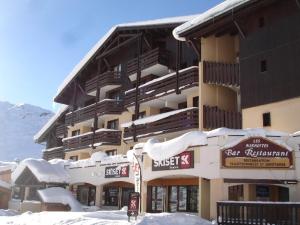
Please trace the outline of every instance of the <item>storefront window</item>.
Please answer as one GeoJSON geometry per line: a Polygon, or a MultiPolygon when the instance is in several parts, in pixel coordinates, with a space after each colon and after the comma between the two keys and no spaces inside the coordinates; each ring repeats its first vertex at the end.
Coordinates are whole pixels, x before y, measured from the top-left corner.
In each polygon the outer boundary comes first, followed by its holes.
{"type": "Polygon", "coordinates": [[[94,206],[95,204],[96,188],[93,186],[78,186],[77,193],[77,198],[80,203],[84,205],[90,206],[94,206]]]}
{"type": "Polygon", "coordinates": [[[164,188],[159,186],[156,186],[152,187],[152,204],[151,208],[153,212],[162,212],[163,210],[163,198],[165,194],[164,193],[164,188]]]}
{"type": "Polygon", "coordinates": [[[116,187],[104,187],[103,191],[104,193],[104,205],[107,206],[118,206],[118,201],[119,189],[116,187]]]}
{"type": "Polygon", "coordinates": [[[170,186],[169,189],[169,212],[175,212],[179,211],[186,212],[197,212],[198,210],[198,187],[196,186],[170,186]]]}
{"type": "Polygon", "coordinates": [[[126,206],[128,206],[129,197],[130,193],[134,192],[134,188],[122,188],[122,200],[121,207],[126,206]]]}
{"type": "Polygon", "coordinates": [[[228,189],[228,196],[230,201],[242,201],[244,200],[244,196],[243,185],[236,185],[234,186],[230,186],[228,189]]]}

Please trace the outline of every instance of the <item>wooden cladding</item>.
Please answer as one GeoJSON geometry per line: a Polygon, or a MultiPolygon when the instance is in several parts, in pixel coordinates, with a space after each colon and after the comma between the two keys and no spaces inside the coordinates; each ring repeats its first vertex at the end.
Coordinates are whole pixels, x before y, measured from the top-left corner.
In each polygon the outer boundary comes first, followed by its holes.
{"type": "Polygon", "coordinates": [[[299,224],[300,214],[300,203],[280,203],[278,202],[275,204],[271,202],[260,203],[256,202],[228,201],[230,202],[217,202],[217,211],[218,225],[237,224],[254,224],[258,225],[271,224],[278,224],[295,225],[299,224]]]}
{"type": "Polygon", "coordinates": [[[239,64],[237,63],[223,63],[211,62],[203,61],[203,82],[205,83],[221,85],[228,86],[240,86],[240,73],[239,64]]]}
{"type": "MultiPolygon", "coordinates": [[[[145,124],[135,125],[136,130],[136,134],[138,138],[140,137],[144,137],[157,135],[161,134],[174,132],[197,128],[199,127],[199,124],[198,119],[199,121],[198,112],[198,108],[195,108],[185,111],[179,113],[157,121],[145,124]]],[[[128,138],[133,137],[134,129],[133,125],[130,127],[126,127],[124,130],[124,138],[128,138]]]]}
{"type": "MultiPolygon", "coordinates": [[[[176,75],[175,73],[171,75],[166,75],[165,77],[159,78],[156,80],[150,81],[148,85],[146,84],[140,86],[138,100],[142,102],[148,101],[152,99],[157,98],[158,95],[161,96],[174,93],[176,89],[176,75]]],[[[191,67],[181,71],[179,75],[179,89],[182,90],[190,88],[198,85],[199,78],[198,71],[198,67],[191,67]]],[[[135,89],[131,91],[128,91],[125,95],[125,106],[129,106],[134,104],[136,91],[135,89]]]]}
{"type": "MultiPolygon", "coordinates": [[[[154,49],[149,51],[141,55],[140,60],[141,71],[142,70],[143,70],[154,65],[159,64],[165,65],[168,66],[169,64],[170,58],[170,54],[168,51],[157,48],[154,49]]],[[[127,75],[129,76],[136,73],[138,68],[137,58],[135,58],[133,59],[128,61],[127,66],[127,75]]]]}
{"type": "Polygon", "coordinates": [[[99,82],[99,86],[98,87],[101,88],[108,85],[121,85],[121,73],[116,71],[107,71],[103,73],[94,77],[86,82],[85,85],[85,89],[86,93],[90,93],[96,91],[97,88],[97,82],[99,82]]]}
{"type": "Polygon", "coordinates": [[[65,136],[67,133],[66,125],[65,124],[61,124],[61,125],[56,126],[56,131],[55,129],[56,135],[56,137],[65,137],[65,136]]]}
{"type": "Polygon", "coordinates": [[[217,107],[204,106],[203,109],[203,127],[206,129],[214,129],[222,127],[225,127],[235,129],[241,129],[242,127],[242,116],[240,112],[225,111],[217,107]]]}
{"type": "Polygon", "coordinates": [[[82,148],[87,147],[92,147],[93,142],[97,147],[97,144],[102,143],[106,145],[120,145],[121,141],[121,131],[101,131],[97,132],[94,135],[91,131],[85,135],[80,135],[76,137],[68,138],[64,140],[63,141],[64,149],[66,150],[82,148]]]}
{"type": "Polygon", "coordinates": [[[81,122],[86,120],[93,119],[95,115],[95,109],[98,116],[99,116],[107,114],[116,114],[118,115],[122,113],[123,109],[123,103],[122,101],[114,100],[105,100],[103,101],[97,103],[99,104],[93,104],[89,106],[79,109],[66,115],[65,124],[68,125],[81,122]]]}
{"type": "Polygon", "coordinates": [[[64,149],[62,145],[61,147],[53,148],[53,150],[48,150],[46,149],[43,153],[42,157],[43,159],[48,161],[49,160],[57,158],[62,159],[64,159],[65,154],[64,153],[64,149]]]}

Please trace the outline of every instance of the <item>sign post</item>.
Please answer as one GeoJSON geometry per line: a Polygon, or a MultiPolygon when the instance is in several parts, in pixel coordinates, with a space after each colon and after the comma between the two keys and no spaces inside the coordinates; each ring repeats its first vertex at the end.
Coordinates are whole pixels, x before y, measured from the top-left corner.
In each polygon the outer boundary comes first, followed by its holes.
{"type": "Polygon", "coordinates": [[[139,205],[140,193],[138,192],[133,192],[129,194],[128,209],[127,213],[128,217],[128,221],[130,222],[130,217],[134,216],[136,221],[137,219],[137,218],[139,210],[139,205]]]}

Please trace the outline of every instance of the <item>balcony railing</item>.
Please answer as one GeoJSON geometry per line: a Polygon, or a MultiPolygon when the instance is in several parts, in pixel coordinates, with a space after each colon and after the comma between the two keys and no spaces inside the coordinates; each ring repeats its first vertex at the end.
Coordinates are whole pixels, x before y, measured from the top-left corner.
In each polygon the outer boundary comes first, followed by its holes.
{"type": "Polygon", "coordinates": [[[75,149],[92,147],[93,143],[95,147],[101,145],[120,145],[121,141],[121,131],[115,130],[104,129],[100,129],[95,132],[95,136],[93,132],[91,132],[76,136],[63,139],[63,145],[65,150],[75,149]]]}
{"type": "Polygon", "coordinates": [[[206,83],[222,85],[229,86],[236,86],[236,87],[240,86],[240,75],[239,64],[237,63],[224,63],[210,62],[204,61],[203,64],[203,82],[206,83]]]}
{"type": "Polygon", "coordinates": [[[137,137],[142,137],[153,136],[165,133],[169,133],[191,129],[199,127],[198,119],[198,108],[186,108],[188,109],[179,110],[158,115],[158,120],[154,120],[156,116],[152,116],[147,118],[140,119],[141,121],[143,120],[146,122],[143,124],[136,123],[139,121],[134,121],[137,125],[133,125],[124,128],[124,138],[129,139],[133,137],[134,131],[134,126],[135,126],[136,132],[137,137]],[[150,122],[147,122],[148,118],[150,122]],[[165,118],[164,114],[167,116],[165,118]]]}
{"type": "MultiPolygon", "coordinates": [[[[157,48],[154,49],[149,51],[141,55],[140,60],[141,71],[157,64],[159,64],[167,66],[169,65],[170,58],[170,54],[168,51],[157,48]]],[[[127,72],[128,76],[129,76],[136,73],[138,68],[137,62],[138,62],[137,58],[135,58],[127,62],[127,72]]]]}
{"type": "Polygon", "coordinates": [[[65,124],[61,124],[61,125],[56,126],[56,137],[63,137],[61,138],[65,137],[65,136],[67,132],[66,126],[65,124]]]}
{"type": "MultiPolygon", "coordinates": [[[[174,93],[176,89],[176,73],[172,73],[159,78],[153,80],[144,84],[139,87],[139,94],[138,99],[140,102],[144,102],[167,95],[174,93]]],[[[199,77],[198,67],[194,66],[195,67],[190,67],[179,71],[179,89],[182,90],[190,88],[198,85],[199,77]]],[[[131,89],[125,93],[125,104],[127,107],[134,104],[136,91],[135,89],[131,89]]]]}
{"type": "Polygon", "coordinates": [[[298,225],[300,220],[300,204],[291,202],[259,202],[227,201],[222,202],[217,202],[217,221],[218,225],[249,224],[263,225],[272,224],[298,225]]]}
{"type": "Polygon", "coordinates": [[[97,116],[101,116],[107,114],[114,114],[118,115],[122,113],[123,109],[123,102],[118,100],[109,99],[105,99],[99,102],[98,101],[97,107],[95,103],[86,107],[82,108],[70,113],[66,114],[65,124],[68,125],[85,121],[91,119],[95,117],[95,112],[96,110],[97,116]]]}
{"type": "Polygon", "coordinates": [[[97,87],[97,83],[99,80],[99,88],[110,85],[121,85],[121,76],[120,72],[110,71],[108,71],[96,76],[89,80],[85,83],[85,89],[86,93],[90,93],[96,91],[97,87]]]}
{"type": "Polygon", "coordinates": [[[57,158],[64,159],[65,153],[64,155],[64,150],[63,146],[58,146],[60,147],[56,147],[49,149],[45,149],[43,152],[43,159],[48,160],[54,159],[57,158]]]}
{"type": "Polygon", "coordinates": [[[225,127],[235,129],[241,129],[242,127],[242,116],[240,112],[236,112],[226,111],[221,109],[217,107],[204,106],[203,109],[203,124],[205,129],[214,129],[222,127],[225,127]]]}

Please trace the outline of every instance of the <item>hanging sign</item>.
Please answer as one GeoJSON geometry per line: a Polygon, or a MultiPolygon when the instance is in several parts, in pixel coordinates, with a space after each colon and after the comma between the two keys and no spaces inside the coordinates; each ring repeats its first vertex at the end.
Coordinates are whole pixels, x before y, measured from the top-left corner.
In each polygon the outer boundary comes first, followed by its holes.
{"type": "Polygon", "coordinates": [[[125,165],[127,166],[110,166],[105,168],[105,178],[114,178],[129,177],[129,165],[125,165]]]}
{"type": "Polygon", "coordinates": [[[221,150],[221,155],[222,167],[227,168],[293,168],[293,156],[292,151],[280,145],[265,138],[259,137],[252,137],[242,141],[236,145],[232,147],[221,150]]]}
{"type": "Polygon", "coordinates": [[[152,160],[152,171],[172,170],[185,169],[195,168],[194,167],[194,151],[185,151],[178,155],[172,157],[168,159],[160,161],[156,161],[152,160]]]}

